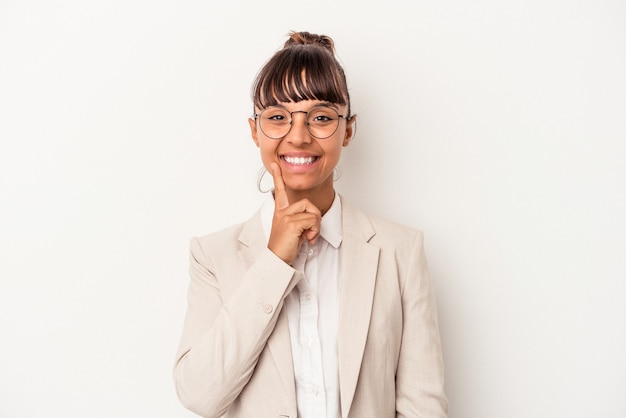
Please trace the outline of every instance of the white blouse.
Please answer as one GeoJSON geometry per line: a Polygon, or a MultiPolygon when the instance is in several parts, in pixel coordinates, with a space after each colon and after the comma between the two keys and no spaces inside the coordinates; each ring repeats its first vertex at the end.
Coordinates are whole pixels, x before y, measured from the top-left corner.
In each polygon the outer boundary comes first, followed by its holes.
{"type": "MultiPolygon", "coordinates": [[[[313,247],[305,242],[293,264],[294,268],[304,272],[304,277],[286,298],[284,307],[288,316],[293,362],[298,414],[298,418],[341,418],[337,344],[339,305],[340,252],[342,239],[341,202],[337,193],[330,209],[322,216],[320,236],[313,247]]],[[[275,204],[271,192],[264,203],[262,209],[262,218],[266,239],[269,240],[275,204]]]]}

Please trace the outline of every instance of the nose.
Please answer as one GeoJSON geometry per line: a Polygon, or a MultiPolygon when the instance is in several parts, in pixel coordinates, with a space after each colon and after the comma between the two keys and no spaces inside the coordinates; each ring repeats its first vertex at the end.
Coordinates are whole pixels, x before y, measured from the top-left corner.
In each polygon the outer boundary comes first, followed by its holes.
{"type": "Polygon", "coordinates": [[[307,113],[303,111],[294,111],[291,115],[291,126],[290,130],[285,138],[289,141],[297,145],[308,143],[312,142],[311,136],[308,130],[307,123],[307,113]]]}

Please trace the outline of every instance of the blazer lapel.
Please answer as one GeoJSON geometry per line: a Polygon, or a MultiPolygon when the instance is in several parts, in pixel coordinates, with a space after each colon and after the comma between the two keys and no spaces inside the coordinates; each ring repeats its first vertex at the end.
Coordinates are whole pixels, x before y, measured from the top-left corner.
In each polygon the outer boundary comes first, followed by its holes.
{"type": "Polygon", "coordinates": [[[338,353],[342,417],[347,417],[352,403],[358,379],[369,326],[380,249],[368,241],[376,234],[368,217],[363,213],[346,205],[342,198],[343,224],[342,263],[340,281],[340,307],[338,353]]]}
{"type": "MultiPolygon", "coordinates": [[[[273,331],[268,340],[267,345],[275,363],[286,393],[292,404],[292,410],[296,410],[295,379],[293,369],[291,347],[288,322],[286,311],[281,309],[277,322],[273,331]]],[[[267,245],[266,239],[263,230],[260,211],[243,225],[242,231],[239,237],[239,241],[242,245],[239,253],[239,257],[245,271],[249,268],[260,255],[267,245]]]]}

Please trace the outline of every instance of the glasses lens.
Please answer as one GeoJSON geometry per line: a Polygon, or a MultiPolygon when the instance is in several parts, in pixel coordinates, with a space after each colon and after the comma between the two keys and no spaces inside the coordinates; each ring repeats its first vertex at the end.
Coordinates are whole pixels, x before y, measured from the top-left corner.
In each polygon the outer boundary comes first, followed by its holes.
{"type": "MultiPolygon", "coordinates": [[[[309,112],[297,111],[292,113],[306,113],[306,125],[309,132],[313,137],[320,139],[325,139],[331,136],[336,132],[339,122],[339,116],[336,110],[325,106],[313,107],[309,112]]],[[[281,139],[289,133],[292,123],[292,114],[285,109],[278,107],[271,107],[262,111],[259,116],[260,127],[263,133],[268,137],[274,139],[281,139]]]]}
{"type": "Polygon", "coordinates": [[[323,107],[315,107],[308,112],[307,122],[309,130],[312,136],[321,139],[327,138],[334,134],[338,126],[338,114],[333,108],[323,107]]]}
{"type": "Polygon", "coordinates": [[[291,114],[284,109],[278,108],[269,108],[260,113],[260,127],[264,134],[270,138],[277,139],[284,137],[290,130],[291,118],[291,114]]]}

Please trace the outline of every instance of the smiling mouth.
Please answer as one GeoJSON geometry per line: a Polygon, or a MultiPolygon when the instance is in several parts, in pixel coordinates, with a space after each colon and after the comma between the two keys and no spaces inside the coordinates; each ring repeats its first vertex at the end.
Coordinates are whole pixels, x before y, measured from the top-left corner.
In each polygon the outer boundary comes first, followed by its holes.
{"type": "Polygon", "coordinates": [[[294,165],[307,165],[315,163],[315,162],[320,158],[316,156],[306,157],[299,157],[281,156],[280,158],[289,164],[294,165]]]}

